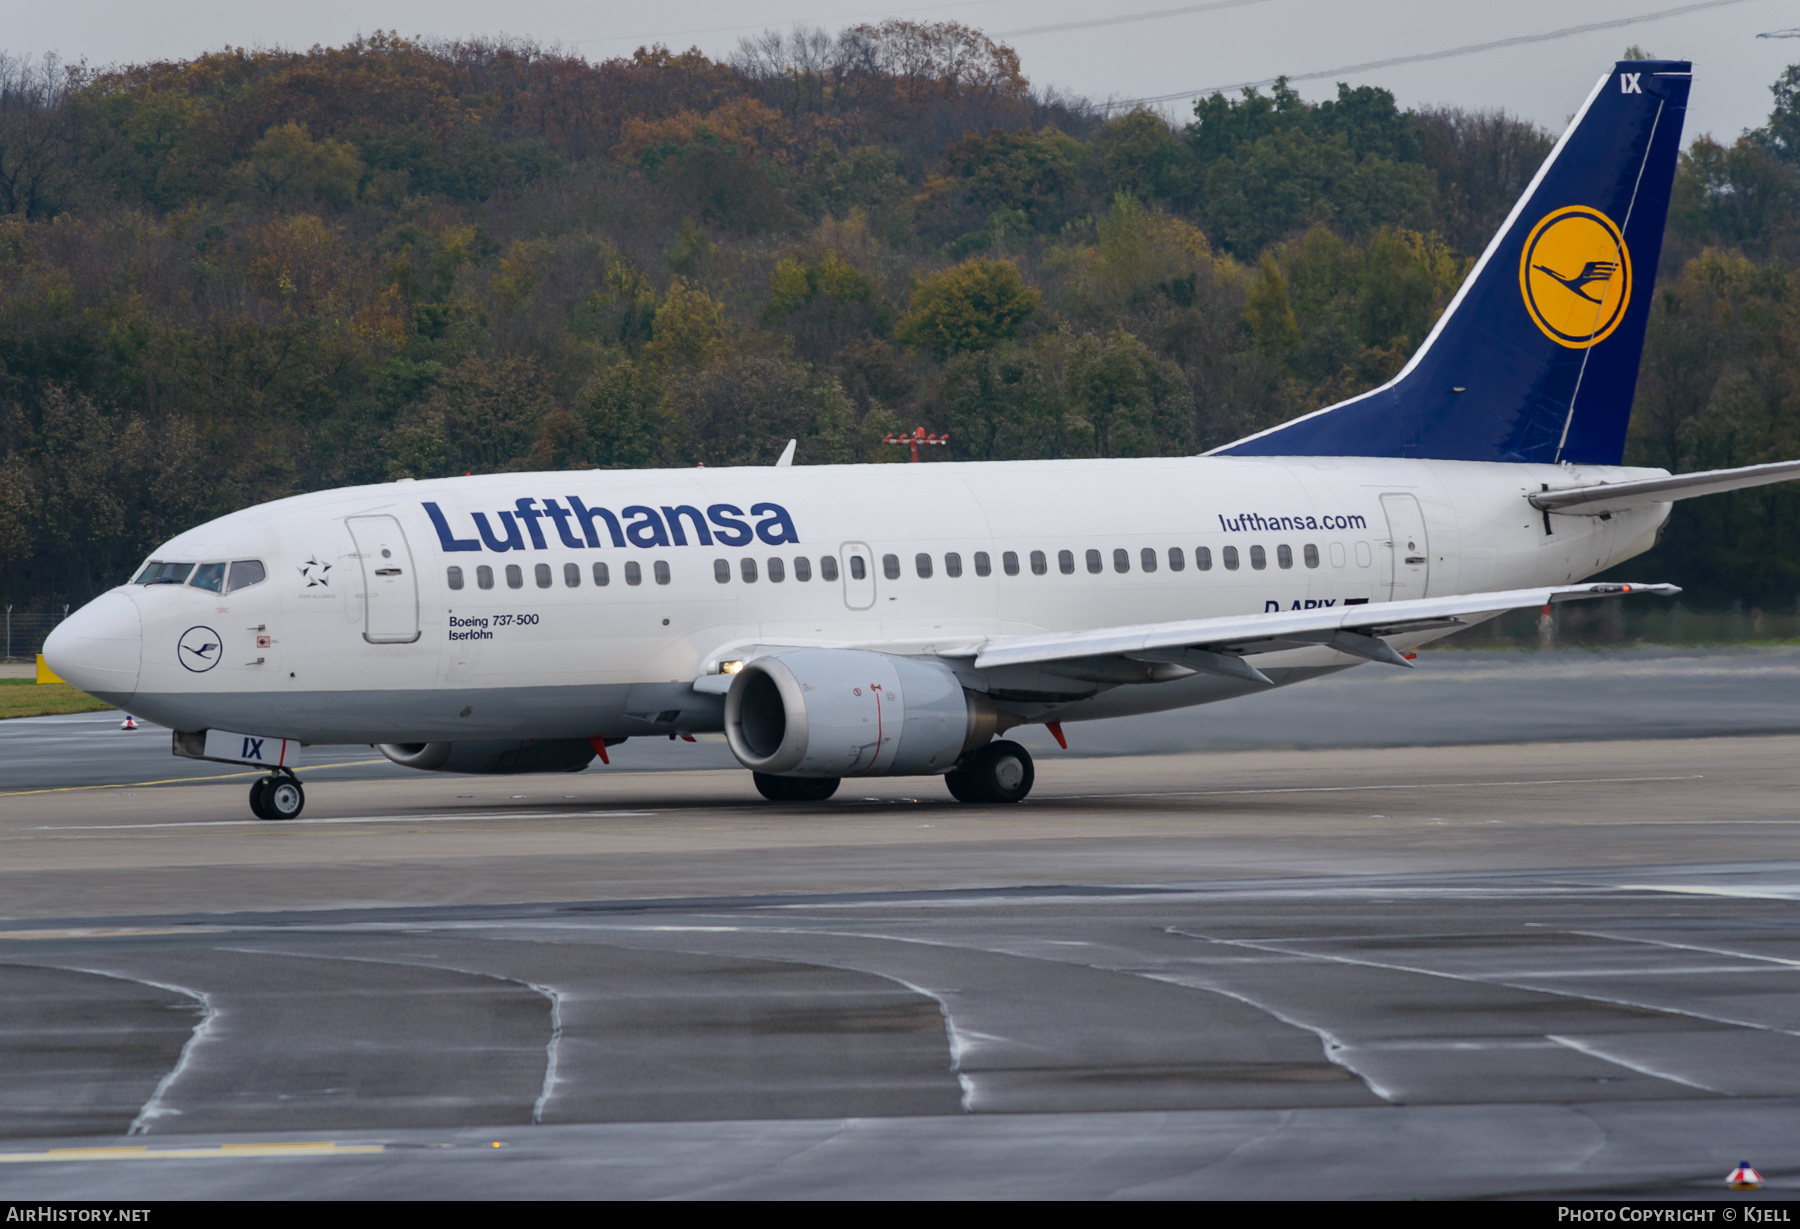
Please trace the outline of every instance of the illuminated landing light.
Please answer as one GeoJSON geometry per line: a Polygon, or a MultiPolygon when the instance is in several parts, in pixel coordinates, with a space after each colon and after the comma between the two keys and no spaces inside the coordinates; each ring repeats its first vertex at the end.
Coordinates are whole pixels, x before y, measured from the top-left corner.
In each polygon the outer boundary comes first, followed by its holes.
{"type": "Polygon", "coordinates": [[[1752,1190],[1761,1189],[1763,1182],[1761,1176],[1746,1160],[1742,1160],[1727,1176],[1726,1181],[1729,1188],[1735,1190],[1752,1190]]]}
{"type": "Polygon", "coordinates": [[[719,667],[719,673],[726,675],[734,675],[741,672],[745,663],[741,660],[733,660],[722,662],[719,667]]]}

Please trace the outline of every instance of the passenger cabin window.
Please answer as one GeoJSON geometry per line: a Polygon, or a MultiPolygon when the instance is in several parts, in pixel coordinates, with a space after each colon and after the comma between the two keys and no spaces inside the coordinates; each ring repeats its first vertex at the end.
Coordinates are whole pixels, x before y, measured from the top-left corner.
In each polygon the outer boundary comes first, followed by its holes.
{"type": "Polygon", "coordinates": [[[479,565],[476,570],[477,582],[479,588],[483,590],[490,590],[494,588],[494,576],[492,568],[486,565],[479,565]]]}
{"type": "MultiPolygon", "coordinates": [[[[820,574],[823,581],[830,582],[836,582],[839,576],[838,564],[836,558],[832,556],[822,556],[820,562],[820,574]]],[[[860,558],[853,561],[853,568],[859,579],[861,576],[861,565],[860,558]]]]}
{"type": "Polygon", "coordinates": [[[1306,567],[1310,569],[1317,569],[1320,565],[1320,557],[1317,545],[1308,543],[1303,548],[1303,560],[1306,567]]]}
{"type": "Polygon", "coordinates": [[[669,563],[664,560],[655,560],[653,564],[653,573],[655,581],[658,585],[668,585],[671,581],[671,572],[669,563]]]}
{"type": "Polygon", "coordinates": [[[1071,576],[1075,570],[1074,556],[1072,551],[1066,549],[1058,551],[1058,565],[1060,573],[1071,576]]]}
{"type": "Polygon", "coordinates": [[[944,558],[944,570],[947,577],[956,578],[961,577],[963,569],[961,555],[955,552],[947,552],[944,558]]]}
{"type": "Polygon", "coordinates": [[[1129,573],[1130,569],[1130,552],[1124,548],[1115,548],[1113,552],[1113,564],[1115,572],[1122,574],[1129,573]]]}
{"type": "Polygon", "coordinates": [[[453,565],[447,568],[447,584],[449,589],[460,592],[464,587],[464,576],[462,567],[453,565]]]}
{"type": "Polygon", "coordinates": [[[1267,566],[1267,557],[1264,548],[1258,544],[1250,548],[1250,560],[1252,568],[1256,570],[1264,570],[1267,566]]]}
{"type": "Polygon", "coordinates": [[[1342,542],[1332,542],[1329,547],[1331,563],[1334,568],[1343,568],[1347,562],[1345,552],[1342,542]]]}
{"type": "Polygon", "coordinates": [[[203,563],[196,568],[189,583],[193,587],[217,593],[223,591],[224,581],[225,563],[203,563]]]}
{"type": "Polygon", "coordinates": [[[1185,553],[1181,547],[1171,547],[1168,551],[1168,565],[1171,571],[1177,572],[1184,571],[1186,564],[1185,553]]]}
{"type": "Polygon", "coordinates": [[[1222,561],[1226,570],[1237,570],[1240,565],[1239,552],[1235,546],[1224,546],[1221,552],[1222,561]]]}
{"type": "Polygon", "coordinates": [[[892,553],[883,555],[883,572],[885,577],[890,580],[898,580],[901,574],[900,563],[897,555],[892,553]]]}
{"type": "Polygon", "coordinates": [[[746,557],[740,560],[740,573],[745,583],[755,583],[758,578],[758,565],[754,559],[746,557]]]}
{"type": "Polygon", "coordinates": [[[929,579],[933,573],[933,562],[930,554],[921,552],[915,555],[915,566],[918,577],[922,579],[929,579]]]}
{"type": "Polygon", "coordinates": [[[1140,551],[1140,562],[1142,570],[1148,573],[1154,573],[1158,567],[1158,561],[1157,554],[1154,548],[1145,547],[1140,551]]]}
{"type": "Polygon", "coordinates": [[[1366,541],[1356,542],[1356,561],[1358,566],[1364,568],[1370,567],[1372,563],[1372,555],[1370,546],[1366,541]]]}
{"type": "Polygon", "coordinates": [[[593,582],[596,587],[607,587],[610,582],[610,570],[607,563],[598,561],[592,564],[592,572],[593,582]]]}
{"type": "MultiPolygon", "coordinates": [[[[991,573],[991,562],[989,553],[979,551],[974,554],[973,560],[975,573],[979,577],[988,577],[991,573]]],[[[1016,556],[1013,556],[1013,572],[1016,573],[1017,569],[1016,556]]]]}
{"type": "Polygon", "coordinates": [[[794,579],[798,582],[809,582],[811,578],[811,564],[809,558],[805,556],[796,556],[793,562],[794,579]]]}
{"type": "Polygon", "coordinates": [[[865,560],[859,555],[855,555],[850,558],[849,563],[851,578],[859,581],[865,579],[867,574],[865,560]]]}
{"type": "Polygon", "coordinates": [[[260,583],[267,577],[263,563],[258,560],[241,560],[232,562],[229,567],[227,591],[232,592],[260,583]]]}
{"type": "Polygon", "coordinates": [[[551,568],[547,563],[538,563],[534,569],[534,577],[537,588],[546,589],[550,588],[553,582],[551,568]]]}
{"type": "Polygon", "coordinates": [[[1196,569],[1203,572],[1210,571],[1213,565],[1212,554],[1209,547],[1201,546],[1194,551],[1196,569]]]}
{"type": "Polygon", "coordinates": [[[1293,565],[1293,553],[1291,547],[1285,544],[1277,546],[1277,562],[1279,567],[1283,569],[1291,569],[1293,565]]]}
{"type": "Polygon", "coordinates": [[[767,561],[767,575],[770,583],[782,583],[786,576],[784,561],[779,557],[770,557],[767,561]]]}
{"type": "Polygon", "coordinates": [[[1041,551],[1031,551],[1030,556],[1031,570],[1034,575],[1045,575],[1048,569],[1045,553],[1041,551]]]}
{"type": "Polygon", "coordinates": [[[515,590],[523,588],[523,575],[521,566],[510,564],[505,566],[505,576],[508,587],[515,590]]]}
{"type": "Polygon", "coordinates": [[[1091,574],[1097,574],[1101,572],[1103,567],[1100,552],[1095,549],[1088,549],[1085,553],[1086,570],[1091,574]]]}
{"type": "Polygon", "coordinates": [[[713,567],[716,583],[725,584],[729,583],[731,576],[731,569],[727,559],[715,559],[713,567]]]}
{"type": "Polygon", "coordinates": [[[642,570],[640,564],[635,561],[628,561],[624,566],[624,574],[626,583],[630,586],[637,586],[642,584],[642,570]]]}
{"type": "Polygon", "coordinates": [[[190,563],[151,561],[140,573],[134,583],[142,585],[167,584],[179,585],[185,582],[194,565],[190,563]]]}
{"type": "Polygon", "coordinates": [[[563,568],[564,586],[571,589],[580,587],[581,581],[581,574],[579,565],[573,562],[566,562],[563,568]]]}

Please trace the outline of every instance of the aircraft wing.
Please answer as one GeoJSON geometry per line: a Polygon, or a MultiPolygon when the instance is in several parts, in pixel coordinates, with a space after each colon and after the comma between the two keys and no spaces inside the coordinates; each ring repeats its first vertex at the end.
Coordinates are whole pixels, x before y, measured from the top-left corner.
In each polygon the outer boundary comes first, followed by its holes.
{"type": "Polygon", "coordinates": [[[1068,662],[1074,659],[1106,657],[1173,665],[1266,683],[1272,682],[1246,660],[1247,656],[1304,647],[1327,646],[1351,655],[1411,667],[1411,663],[1382,638],[1461,626],[1510,609],[1539,607],[1551,603],[1636,593],[1672,595],[1681,591],[1669,584],[1586,583],[1360,605],[1213,618],[1025,636],[999,637],[965,651],[977,669],[1068,662]]]}
{"type": "Polygon", "coordinates": [[[1698,472],[1673,476],[1538,492],[1529,495],[1528,500],[1535,507],[1545,511],[1573,515],[1602,515],[1644,506],[1792,480],[1800,479],[1800,459],[1738,468],[1698,472]]]}

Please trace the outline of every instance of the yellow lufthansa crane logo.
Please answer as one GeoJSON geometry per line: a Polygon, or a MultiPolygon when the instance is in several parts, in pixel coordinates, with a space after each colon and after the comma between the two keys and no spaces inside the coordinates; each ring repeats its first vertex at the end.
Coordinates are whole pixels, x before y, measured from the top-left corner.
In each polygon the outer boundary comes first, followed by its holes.
{"type": "Polygon", "coordinates": [[[1536,325],[1550,338],[1566,348],[1585,349],[1605,339],[1620,324],[1630,299],[1632,287],[1631,259],[1619,227],[1603,212],[1584,206],[1571,206],[1551,212],[1538,223],[1527,239],[1521,259],[1519,277],[1524,304],[1536,325]]]}

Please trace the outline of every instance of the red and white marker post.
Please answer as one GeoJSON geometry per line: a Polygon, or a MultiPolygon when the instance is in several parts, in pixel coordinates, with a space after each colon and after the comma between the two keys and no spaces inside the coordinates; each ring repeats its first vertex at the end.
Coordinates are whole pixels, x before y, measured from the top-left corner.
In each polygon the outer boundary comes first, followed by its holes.
{"type": "Polygon", "coordinates": [[[1747,1160],[1742,1160],[1727,1176],[1726,1181],[1729,1188],[1735,1190],[1755,1190],[1762,1188],[1763,1182],[1760,1173],[1753,1168],[1747,1160]]]}
{"type": "Polygon", "coordinates": [[[919,445],[947,445],[950,437],[947,432],[941,435],[927,434],[923,427],[919,427],[910,435],[890,435],[884,438],[883,442],[889,444],[909,444],[911,448],[911,463],[919,462],[919,445]]]}

